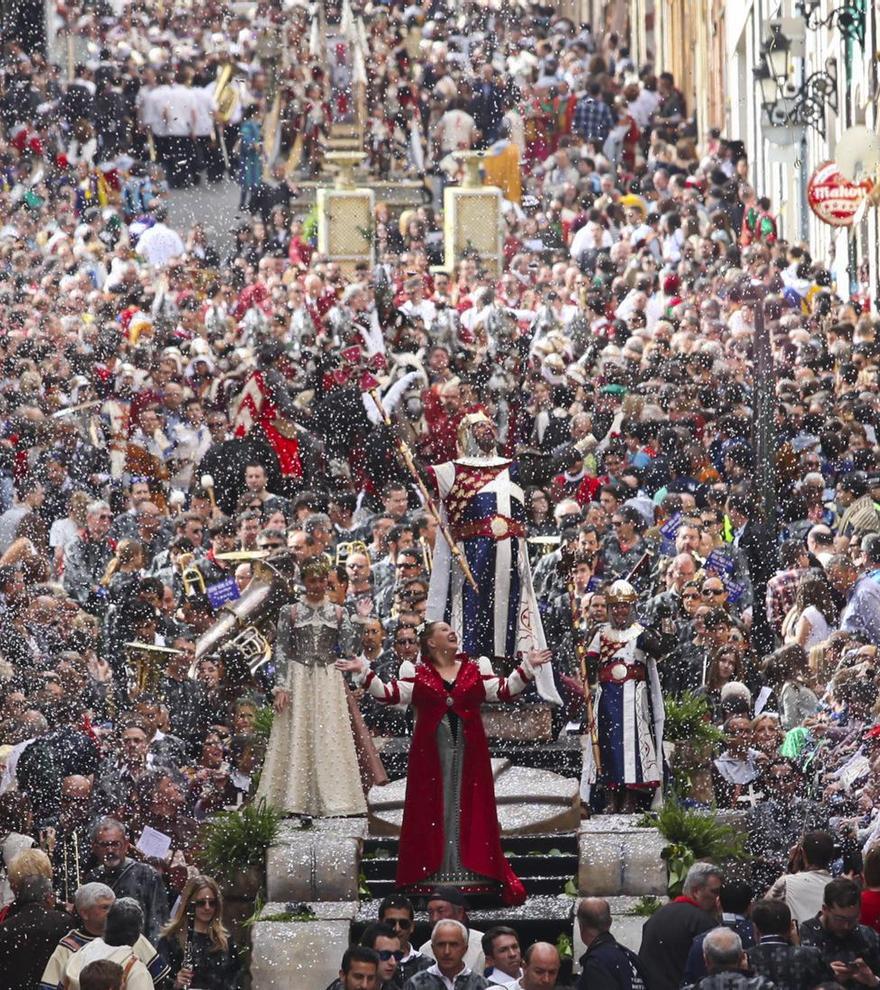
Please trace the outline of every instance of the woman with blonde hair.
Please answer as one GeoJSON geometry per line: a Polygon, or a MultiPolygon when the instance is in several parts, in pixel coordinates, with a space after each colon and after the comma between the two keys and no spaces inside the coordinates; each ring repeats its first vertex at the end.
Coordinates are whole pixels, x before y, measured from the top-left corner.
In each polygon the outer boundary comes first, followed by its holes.
{"type": "Polygon", "coordinates": [[[144,566],[144,546],[139,542],[132,539],[121,539],[118,544],[115,555],[108,563],[103,577],[100,582],[102,587],[112,590],[114,585],[127,584],[131,582],[131,575],[136,575],[144,566]],[[129,576],[121,581],[119,579],[123,575],[129,576]],[[114,578],[118,579],[114,582],[114,578]]]}
{"type": "Polygon", "coordinates": [[[181,894],[174,915],[162,931],[156,950],[175,975],[173,986],[178,990],[192,986],[204,990],[235,990],[240,986],[241,965],[236,947],[222,921],[223,901],[222,894],[216,880],[206,876],[196,876],[189,880],[181,894]]]}

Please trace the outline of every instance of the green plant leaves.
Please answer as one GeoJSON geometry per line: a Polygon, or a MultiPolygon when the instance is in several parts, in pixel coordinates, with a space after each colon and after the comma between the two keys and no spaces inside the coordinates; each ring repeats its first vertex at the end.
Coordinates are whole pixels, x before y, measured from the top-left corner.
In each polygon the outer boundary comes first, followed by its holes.
{"type": "Polygon", "coordinates": [[[199,858],[202,868],[216,879],[226,883],[232,883],[237,875],[254,867],[264,867],[266,850],[276,840],[282,815],[263,800],[259,802],[245,805],[240,810],[219,812],[203,825],[201,833],[202,852],[199,858]]]}

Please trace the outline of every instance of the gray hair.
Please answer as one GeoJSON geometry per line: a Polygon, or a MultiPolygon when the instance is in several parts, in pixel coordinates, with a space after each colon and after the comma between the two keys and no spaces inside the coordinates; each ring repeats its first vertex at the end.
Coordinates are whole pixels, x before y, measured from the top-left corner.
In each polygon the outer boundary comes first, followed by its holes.
{"type": "Polygon", "coordinates": [[[108,945],[115,946],[125,945],[132,946],[138,939],[143,931],[144,919],[144,913],[139,903],[131,897],[124,897],[116,900],[108,912],[104,940],[108,945]]]}
{"type": "Polygon", "coordinates": [[[720,868],[708,862],[696,862],[689,869],[682,888],[682,893],[686,895],[705,887],[713,876],[721,878],[723,874],[720,868]]]}
{"type": "Polygon", "coordinates": [[[98,882],[89,882],[78,887],[74,896],[74,904],[78,912],[94,907],[99,901],[107,899],[115,901],[116,897],[115,893],[108,885],[98,882]]]}
{"type": "Polygon", "coordinates": [[[94,500],[88,504],[86,511],[87,515],[94,515],[104,511],[111,511],[110,505],[105,500],[94,500]]]}
{"type": "Polygon", "coordinates": [[[455,926],[460,932],[466,947],[469,940],[469,935],[467,927],[459,921],[452,919],[440,919],[434,926],[431,933],[431,942],[433,943],[439,929],[444,926],[455,926]]]}
{"type": "Polygon", "coordinates": [[[703,953],[708,968],[713,969],[735,966],[739,964],[743,951],[741,938],[736,932],[729,928],[721,926],[708,931],[703,942],[703,953]]]}
{"type": "Polygon", "coordinates": [[[126,826],[118,820],[108,816],[106,816],[99,819],[96,824],[92,827],[90,835],[91,840],[94,841],[102,831],[109,830],[119,830],[127,840],[128,834],[126,826]]]}

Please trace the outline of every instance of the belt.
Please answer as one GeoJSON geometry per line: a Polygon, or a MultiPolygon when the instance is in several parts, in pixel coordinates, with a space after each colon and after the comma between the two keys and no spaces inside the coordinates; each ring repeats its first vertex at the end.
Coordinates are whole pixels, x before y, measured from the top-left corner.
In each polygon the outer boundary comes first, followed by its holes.
{"type": "Polygon", "coordinates": [[[646,671],[643,665],[628,665],[620,660],[605,664],[600,668],[598,678],[600,683],[611,683],[620,684],[630,681],[644,682],[646,678],[646,671]]]}
{"type": "Polygon", "coordinates": [[[452,527],[452,536],[457,541],[477,537],[487,537],[496,541],[512,538],[525,537],[525,528],[522,524],[511,518],[503,515],[495,515],[481,520],[467,521],[459,525],[452,527]]]}

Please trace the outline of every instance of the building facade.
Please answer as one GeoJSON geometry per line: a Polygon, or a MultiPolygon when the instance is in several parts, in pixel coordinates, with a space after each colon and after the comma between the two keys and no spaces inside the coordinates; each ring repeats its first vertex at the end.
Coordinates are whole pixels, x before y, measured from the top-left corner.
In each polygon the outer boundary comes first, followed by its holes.
{"type": "Polygon", "coordinates": [[[833,265],[839,294],[844,298],[867,289],[876,307],[877,291],[878,211],[870,210],[857,228],[834,228],[823,223],[812,213],[807,202],[807,184],[812,173],[823,163],[834,160],[836,146],[846,128],[858,124],[877,130],[878,62],[878,13],[872,0],[822,0],[805,4],[791,0],[728,0],[726,16],[727,113],[723,124],[726,135],[744,141],[751,164],[750,177],[758,192],[769,196],[780,219],[780,230],[787,240],[808,242],[815,259],[833,265]],[[833,95],[824,101],[824,110],[814,124],[777,133],[767,126],[753,72],[761,60],[761,47],[776,21],[792,44],[792,91],[796,91],[818,72],[836,79],[833,95]]]}

